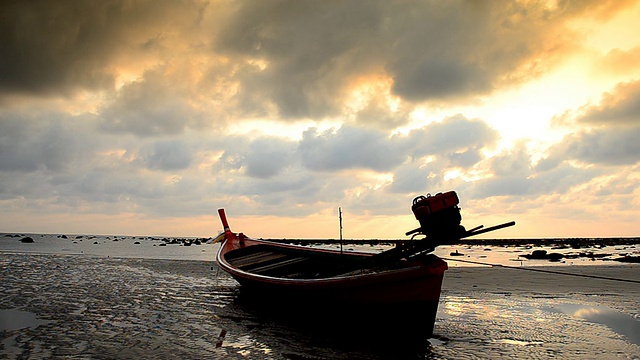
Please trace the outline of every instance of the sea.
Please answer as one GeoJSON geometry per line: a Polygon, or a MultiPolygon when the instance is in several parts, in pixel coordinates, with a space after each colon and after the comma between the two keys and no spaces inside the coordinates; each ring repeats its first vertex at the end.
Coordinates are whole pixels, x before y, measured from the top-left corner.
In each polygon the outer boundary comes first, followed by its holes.
{"type": "MultiPolygon", "coordinates": [[[[247,302],[238,283],[218,268],[215,259],[219,244],[212,244],[210,239],[113,235],[25,234],[0,234],[0,358],[5,359],[502,359],[640,359],[640,265],[619,260],[640,257],[640,244],[632,242],[606,246],[596,240],[590,246],[542,245],[538,243],[511,245],[451,245],[438,247],[434,253],[448,261],[433,336],[403,338],[395,335],[422,326],[408,318],[403,329],[381,325],[362,329],[342,318],[319,319],[310,315],[321,310],[311,306],[301,313],[285,314],[254,306],[256,300],[247,302]]],[[[344,251],[380,252],[394,246],[386,243],[361,245],[351,242],[344,245],[344,251]]],[[[394,308],[380,308],[380,312],[393,312],[394,308]]],[[[336,248],[340,245],[314,245],[336,248]]]]}

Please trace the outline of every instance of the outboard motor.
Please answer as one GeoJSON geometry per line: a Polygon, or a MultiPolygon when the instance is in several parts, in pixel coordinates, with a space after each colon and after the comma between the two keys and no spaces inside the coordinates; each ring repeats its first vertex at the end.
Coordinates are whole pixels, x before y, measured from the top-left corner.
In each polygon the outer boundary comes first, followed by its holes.
{"type": "Polygon", "coordinates": [[[437,237],[449,235],[459,235],[465,232],[464,227],[460,225],[462,219],[458,205],[459,199],[455,191],[449,191],[444,193],[438,193],[435,195],[427,194],[427,196],[421,195],[415,198],[412,205],[412,210],[416,218],[419,222],[421,226],[420,231],[427,236],[435,236],[437,237]]]}

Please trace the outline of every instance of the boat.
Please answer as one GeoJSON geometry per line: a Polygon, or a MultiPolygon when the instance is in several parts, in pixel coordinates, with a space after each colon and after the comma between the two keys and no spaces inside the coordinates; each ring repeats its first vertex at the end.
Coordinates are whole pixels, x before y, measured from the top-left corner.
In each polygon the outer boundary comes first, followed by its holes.
{"type": "MultiPolygon", "coordinates": [[[[331,313],[362,320],[374,318],[377,323],[384,312],[392,319],[402,321],[409,319],[428,336],[433,332],[444,274],[449,267],[444,260],[431,253],[436,246],[452,239],[469,236],[482,232],[490,231],[499,227],[465,232],[456,227],[450,237],[440,236],[438,242],[431,238],[424,240],[415,240],[380,253],[374,253],[325,249],[250,238],[243,233],[231,232],[224,208],[218,211],[224,230],[224,239],[217,254],[217,261],[220,268],[234,278],[240,285],[245,297],[257,299],[263,304],[276,305],[288,311],[325,308],[330,305],[331,313]],[[321,304],[317,308],[311,304],[321,304]]],[[[419,228],[408,233],[424,233],[426,229],[419,228]]]]}

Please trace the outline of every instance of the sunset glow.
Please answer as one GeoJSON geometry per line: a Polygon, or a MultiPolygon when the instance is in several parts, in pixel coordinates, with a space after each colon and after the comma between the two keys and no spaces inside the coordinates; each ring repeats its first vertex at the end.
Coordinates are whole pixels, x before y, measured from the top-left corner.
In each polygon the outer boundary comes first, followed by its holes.
{"type": "Polygon", "coordinates": [[[240,1],[144,2],[5,3],[0,14],[6,31],[0,38],[3,53],[0,69],[0,226],[3,232],[21,232],[199,236],[215,236],[221,228],[215,210],[225,208],[234,229],[261,238],[334,238],[338,235],[337,208],[343,208],[345,236],[353,238],[399,238],[418,225],[410,210],[411,200],[419,194],[456,190],[461,198],[463,222],[467,227],[515,220],[518,226],[490,236],[519,237],[593,237],[640,236],[640,35],[640,1],[549,2],[377,1],[323,2],[240,1]]]}

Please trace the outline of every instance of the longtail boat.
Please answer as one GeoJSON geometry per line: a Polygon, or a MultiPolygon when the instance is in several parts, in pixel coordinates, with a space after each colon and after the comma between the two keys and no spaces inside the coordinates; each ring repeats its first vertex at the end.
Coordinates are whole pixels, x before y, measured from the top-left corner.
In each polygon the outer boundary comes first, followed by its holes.
{"type": "MultiPolygon", "coordinates": [[[[444,273],[448,267],[445,261],[431,253],[436,246],[445,242],[512,225],[511,223],[482,230],[465,231],[458,225],[445,237],[441,231],[434,235],[423,226],[409,233],[430,234],[426,240],[415,240],[380,253],[372,253],[324,249],[249,238],[242,233],[235,233],[230,230],[224,209],[219,209],[218,213],[224,227],[224,240],[217,254],[218,266],[241,284],[241,290],[270,303],[284,306],[318,304],[334,304],[350,313],[357,312],[371,316],[372,309],[393,308],[393,316],[399,319],[409,317],[427,333],[431,335],[435,321],[444,273]]],[[[433,225],[429,224],[429,229],[433,230],[433,225]]]]}

